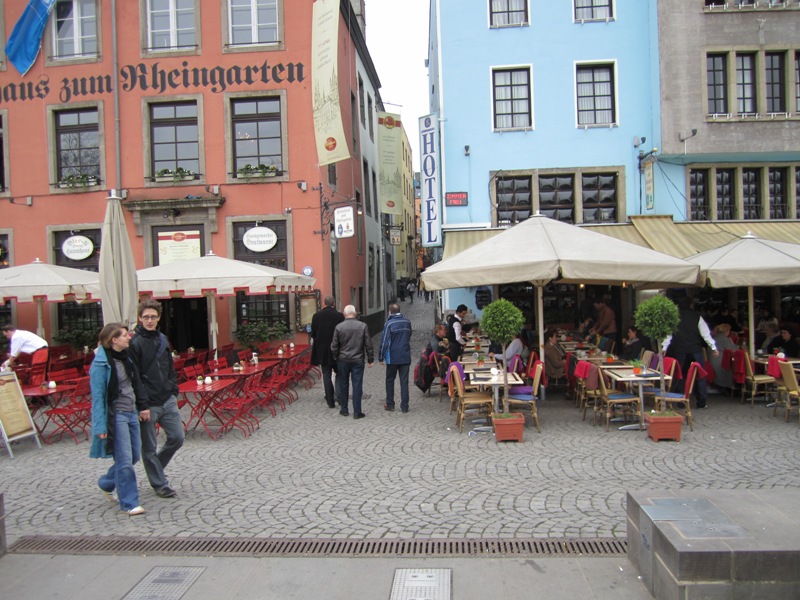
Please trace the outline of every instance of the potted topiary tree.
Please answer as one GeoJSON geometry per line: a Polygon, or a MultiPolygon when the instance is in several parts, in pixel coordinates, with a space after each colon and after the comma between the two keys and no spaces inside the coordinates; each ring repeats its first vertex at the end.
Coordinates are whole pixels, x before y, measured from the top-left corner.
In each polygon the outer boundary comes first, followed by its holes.
{"type": "Polygon", "coordinates": [[[502,299],[497,299],[484,308],[480,323],[481,329],[494,343],[501,345],[503,354],[503,413],[499,415],[493,415],[493,421],[495,428],[495,435],[498,440],[507,439],[515,439],[522,442],[524,422],[524,415],[520,413],[509,414],[508,395],[508,374],[505,356],[506,347],[520,331],[524,323],[524,317],[521,311],[509,301],[502,299]],[[512,432],[498,432],[498,421],[502,421],[499,428],[504,429],[513,428],[512,432]]]}
{"type": "Polygon", "coordinates": [[[659,294],[640,304],[635,313],[635,322],[637,327],[649,338],[656,341],[659,359],[658,366],[660,377],[662,394],[665,390],[664,359],[663,341],[677,330],[679,322],[679,311],[676,304],[663,295],[659,294]]]}

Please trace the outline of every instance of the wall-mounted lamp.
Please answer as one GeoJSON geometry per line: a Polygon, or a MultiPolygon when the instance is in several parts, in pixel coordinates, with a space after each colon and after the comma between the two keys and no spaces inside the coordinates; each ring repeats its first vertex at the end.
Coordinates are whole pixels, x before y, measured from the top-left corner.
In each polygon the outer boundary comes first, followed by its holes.
{"type": "Polygon", "coordinates": [[[206,185],[205,188],[206,192],[213,194],[215,196],[219,196],[220,192],[220,185],[206,185]]]}
{"type": "Polygon", "coordinates": [[[464,148],[464,155],[466,156],[470,156],[470,147],[469,145],[465,145],[464,148]]]}
{"type": "Polygon", "coordinates": [[[17,204],[26,206],[31,207],[33,203],[33,196],[28,196],[23,199],[19,199],[12,197],[8,199],[10,204],[17,204]]]}
{"type": "MultiPolygon", "coordinates": [[[[646,153],[640,150],[638,156],[639,170],[641,174],[644,170],[644,165],[646,160],[652,156],[658,151],[657,146],[646,153]]],[[[652,159],[655,160],[655,157],[652,159]]]]}
{"type": "Polygon", "coordinates": [[[175,208],[168,208],[163,211],[162,217],[166,219],[169,218],[173,218],[173,219],[180,216],[181,215],[181,211],[179,209],[175,208]]]}
{"type": "Polygon", "coordinates": [[[359,202],[357,202],[356,205],[356,211],[358,215],[363,215],[363,211],[362,204],[359,202]]]}
{"type": "Polygon", "coordinates": [[[634,136],[633,141],[633,146],[634,148],[638,148],[638,147],[646,142],[647,138],[645,137],[634,136]]]}
{"type": "Polygon", "coordinates": [[[292,214],[292,208],[290,207],[288,207],[283,210],[284,215],[288,215],[287,216],[292,214]]]}
{"type": "Polygon", "coordinates": [[[697,135],[698,131],[696,128],[693,128],[690,134],[686,135],[682,134],[684,133],[679,133],[679,140],[680,142],[684,142],[689,139],[697,135]]]}
{"type": "Polygon", "coordinates": [[[303,180],[297,182],[297,186],[301,191],[306,192],[308,188],[307,183],[307,182],[303,180]]]}

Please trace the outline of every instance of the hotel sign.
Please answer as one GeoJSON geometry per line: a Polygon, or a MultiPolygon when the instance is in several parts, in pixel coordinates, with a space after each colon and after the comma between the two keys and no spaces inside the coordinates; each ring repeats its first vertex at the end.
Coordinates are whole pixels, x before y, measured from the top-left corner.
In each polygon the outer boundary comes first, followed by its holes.
{"type": "Polygon", "coordinates": [[[438,115],[434,113],[420,118],[419,123],[421,162],[420,166],[421,200],[421,246],[426,247],[437,247],[442,245],[442,227],[440,193],[440,164],[438,115]]]}

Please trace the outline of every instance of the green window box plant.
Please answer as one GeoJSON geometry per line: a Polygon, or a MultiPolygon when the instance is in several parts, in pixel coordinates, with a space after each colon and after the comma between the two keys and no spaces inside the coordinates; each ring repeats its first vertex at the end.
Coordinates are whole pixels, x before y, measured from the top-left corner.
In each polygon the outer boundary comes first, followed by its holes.
{"type": "Polygon", "coordinates": [[[72,188],[83,188],[98,185],[99,182],[97,177],[89,174],[72,174],[62,177],[59,181],[58,186],[63,189],[72,188]]]}
{"type": "Polygon", "coordinates": [[[255,166],[250,164],[247,164],[237,170],[236,174],[237,178],[247,179],[256,178],[273,177],[280,173],[275,165],[266,165],[261,163],[255,166]]]}
{"type": "Polygon", "coordinates": [[[182,167],[178,167],[174,170],[167,168],[159,170],[156,174],[155,181],[161,183],[175,181],[189,181],[197,178],[197,174],[190,170],[182,167]]]}

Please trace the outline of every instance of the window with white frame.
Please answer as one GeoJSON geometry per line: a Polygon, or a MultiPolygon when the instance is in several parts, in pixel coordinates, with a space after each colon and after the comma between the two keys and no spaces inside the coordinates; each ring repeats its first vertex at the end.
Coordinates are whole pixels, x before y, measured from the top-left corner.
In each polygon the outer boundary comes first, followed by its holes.
{"type": "Polygon", "coordinates": [[[174,50],[196,47],[196,11],[195,0],[147,0],[147,17],[148,51],[174,50]]]}
{"type": "Polygon", "coordinates": [[[490,20],[490,26],[494,27],[515,26],[524,25],[529,24],[527,4],[527,0],[489,0],[490,20]]]}
{"type": "Polygon", "coordinates": [[[228,0],[229,45],[234,46],[266,44],[274,44],[279,42],[279,0],[228,0]]]}
{"type": "Polygon", "coordinates": [[[613,0],[574,0],[574,9],[575,21],[611,20],[614,16],[613,11],[613,0]]]}
{"type": "Polygon", "coordinates": [[[519,68],[509,69],[492,69],[494,130],[532,128],[532,115],[530,73],[530,68],[519,68]]]}
{"type": "Polygon", "coordinates": [[[753,53],[741,53],[736,55],[736,79],[737,101],[737,112],[740,114],[754,114],[757,112],[756,99],[756,55],[753,53]]]}
{"type": "Polygon", "coordinates": [[[67,59],[85,57],[96,57],[98,53],[98,29],[96,0],[58,0],[54,8],[53,44],[52,51],[54,59],[67,59]]]}
{"type": "Polygon", "coordinates": [[[279,172],[283,171],[284,157],[283,131],[284,127],[282,99],[280,95],[235,98],[231,100],[231,121],[233,145],[233,164],[235,172],[249,165],[255,166],[264,165],[279,172]]]}
{"type": "Polygon", "coordinates": [[[708,114],[712,115],[717,114],[724,114],[728,113],[727,73],[725,54],[708,54],[706,58],[708,114]]]}
{"type": "Polygon", "coordinates": [[[185,172],[187,177],[199,173],[200,155],[198,108],[197,101],[183,102],[153,103],[149,105],[151,160],[151,174],[155,177],[165,174],[173,175],[177,173],[185,172]]]}
{"type": "Polygon", "coordinates": [[[616,124],[614,68],[613,64],[581,64],[576,67],[576,89],[578,126],[609,125],[616,124]]]}
{"type": "Polygon", "coordinates": [[[99,120],[98,108],[94,107],[87,107],[78,109],[58,110],[54,112],[55,124],[56,162],[56,177],[59,182],[82,182],[86,185],[98,184],[101,173],[101,156],[99,120]]]}
{"type": "Polygon", "coordinates": [[[765,54],[766,88],[766,109],[767,113],[781,113],[786,112],[786,83],[785,60],[785,52],[768,52],[765,54]]]}

